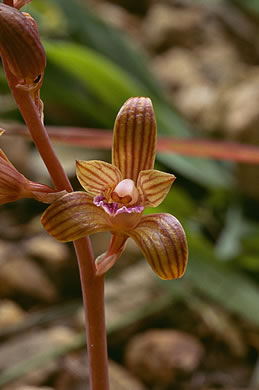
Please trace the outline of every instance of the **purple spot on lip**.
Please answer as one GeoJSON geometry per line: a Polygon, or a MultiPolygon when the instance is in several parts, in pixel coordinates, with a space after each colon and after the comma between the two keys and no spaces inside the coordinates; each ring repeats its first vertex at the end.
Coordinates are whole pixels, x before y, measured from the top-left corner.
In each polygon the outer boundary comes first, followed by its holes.
{"type": "Polygon", "coordinates": [[[128,207],[124,206],[120,207],[118,203],[114,202],[112,203],[108,203],[106,202],[104,197],[102,196],[96,196],[94,199],[94,203],[97,207],[101,207],[109,214],[113,216],[115,216],[122,213],[130,213],[128,214],[135,213],[140,213],[144,210],[144,206],[139,205],[141,206],[128,207]]]}

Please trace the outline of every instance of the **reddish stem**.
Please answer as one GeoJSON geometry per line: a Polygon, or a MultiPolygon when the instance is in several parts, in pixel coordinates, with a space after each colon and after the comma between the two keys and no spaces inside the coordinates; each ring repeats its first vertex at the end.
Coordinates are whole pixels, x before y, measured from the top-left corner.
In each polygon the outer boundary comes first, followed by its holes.
{"type": "MultiPolygon", "coordinates": [[[[93,252],[89,238],[87,237],[74,242],[76,252],[79,266],[86,321],[90,379],[91,387],[92,390],[109,390],[108,363],[106,333],[104,306],[104,278],[96,275],[93,252]]],[[[8,66],[4,58],[1,59],[3,63],[10,89],[38,150],[49,172],[55,186],[57,190],[66,190],[70,192],[73,190],[68,178],[60,162],[57,157],[50,141],[46,130],[40,119],[39,113],[33,101],[29,92],[16,88],[16,79],[9,70],[8,66]]]]}

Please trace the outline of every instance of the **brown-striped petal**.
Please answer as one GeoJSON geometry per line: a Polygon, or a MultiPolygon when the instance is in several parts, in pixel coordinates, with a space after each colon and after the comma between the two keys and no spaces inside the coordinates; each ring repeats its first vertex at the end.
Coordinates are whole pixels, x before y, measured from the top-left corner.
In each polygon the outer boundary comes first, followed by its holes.
{"type": "Polygon", "coordinates": [[[138,97],[134,98],[131,98],[123,105],[118,114],[114,126],[113,141],[112,160],[113,164],[119,168],[122,174],[122,179],[133,179],[136,183],[138,175],[141,170],[152,169],[154,164],[156,143],[156,123],[155,116],[151,100],[146,97],[138,97]]]}
{"type": "Polygon", "coordinates": [[[0,148],[0,204],[4,204],[6,203],[15,201],[22,198],[33,198],[40,202],[47,203],[52,203],[62,196],[63,196],[68,192],[64,191],[57,191],[50,187],[46,185],[34,182],[29,180],[16,169],[2,150],[0,148]]]}
{"type": "Polygon", "coordinates": [[[122,253],[125,247],[127,241],[129,237],[127,235],[119,233],[114,233],[112,236],[110,244],[108,251],[97,257],[95,261],[96,269],[96,273],[97,275],[101,275],[108,271],[114,264],[118,259],[122,253]]]}
{"type": "Polygon", "coordinates": [[[16,169],[8,159],[4,153],[0,148],[0,204],[4,204],[10,202],[12,202],[20,198],[26,196],[23,196],[25,187],[27,183],[27,179],[19,172],[16,169]]]}
{"type": "Polygon", "coordinates": [[[172,184],[176,178],[174,175],[166,173],[156,170],[146,170],[139,173],[137,185],[140,189],[143,194],[144,198],[144,206],[147,207],[151,206],[152,207],[157,207],[164,199],[168,193],[170,189],[172,184]]]}
{"type": "Polygon", "coordinates": [[[99,195],[106,189],[113,187],[120,182],[121,178],[121,174],[118,168],[117,168],[111,164],[96,160],[91,161],[76,161],[76,170],[78,179],[83,187],[86,191],[94,196],[99,195]]]}
{"type": "Polygon", "coordinates": [[[95,206],[92,197],[84,192],[74,192],[66,195],[59,199],[50,206],[47,209],[42,216],[41,221],[44,227],[48,232],[51,235],[58,240],[64,242],[72,241],[98,232],[110,230],[105,218],[106,214],[104,210],[95,206]]]}
{"type": "Polygon", "coordinates": [[[184,273],[187,263],[188,251],[186,237],[183,229],[180,223],[176,218],[169,214],[163,213],[144,216],[138,225],[134,230],[127,232],[136,242],[142,251],[155,273],[162,279],[171,279],[180,278],[184,273]]]}
{"type": "Polygon", "coordinates": [[[67,192],[66,190],[60,191],[56,191],[52,189],[48,193],[48,186],[46,186],[42,185],[43,189],[46,187],[44,191],[41,191],[31,190],[31,197],[32,197],[38,201],[43,203],[50,204],[55,202],[56,201],[60,198],[67,194],[67,192]]]}

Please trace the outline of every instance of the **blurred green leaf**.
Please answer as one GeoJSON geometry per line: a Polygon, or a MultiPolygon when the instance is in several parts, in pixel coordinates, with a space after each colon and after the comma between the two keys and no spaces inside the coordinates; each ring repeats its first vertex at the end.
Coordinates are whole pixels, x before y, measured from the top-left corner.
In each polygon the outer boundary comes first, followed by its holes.
{"type": "Polygon", "coordinates": [[[252,272],[259,272],[259,263],[258,254],[256,255],[257,254],[253,255],[245,254],[241,256],[239,257],[241,258],[237,258],[236,263],[244,269],[249,271],[252,272]]]}
{"type": "Polygon", "coordinates": [[[165,98],[161,92],[161,86],[157,80],[153,76],[148,67],[148,59],[138,50],[124,37],[122,32],[117,30],[108,24],[104,22],[88,8],[86,4],[82,4],[78,1],[64,0],[54,0],[62,9],[67,20],[68,30],[77,42],[82,44],[98,52],[108,58],[134,77],[143,87],[147,87],[152,94],[160,98],[165,98]]]}
{"type": "Polygon", "coordinates": [[[238,315],[244,319],[249,321],[255,325],[259,326],[259,313],[258,309],[259,295],[259,287],[250,279],[241,273],[223,263],[219,262],[214,253],[213,248],[210,243],[205,240],[202,236],[193,233],[188,235],[189,248],[190,258],[186,273],[182,280],[171,282],[163,282],[165,287],[169,289],[174,289],[173,283],[179,284],[183,283],[187,284],[188,288],[192,288],[198,292],[220,304],[227,310],[238,315]]]}
{"type": "Polygon", "coordinates": [[[239,6],[243,9],[245,9],[245,10],[253,13],[257,13],[259,16],[259,4],[258,0],[231,0],[231,2],[239,6]]]}
{"type": "Polygon", "coordinates": [[[145,214],[169,212],[173,214],[177,218],[181,220],[184,218],[191,217],[195,213],[196,209],[196,204],[192,199],[184,190],[180,188],[175,185],[173,186],[165,199],[158,207],[154,208],[149,208],[145,210],[145,214]]]}
{"type": "MultiPolygon", "coordinates": [[[[118,106],[124,101],[131,96],[137,96],[145,91],[137,86],[129,76],[118,67],[114,65],[104,57],[90,49],[73,43],[61,42],[45,42],[44,44],[49,60],[53,62],[59,67],[70,73],[74,77],[78,78],[91,93],[96,96],[108,107],[114,111],[116,111],[118,106]]],[[[98,108],[101,115],[102,106],[98,108]]]]}
{"type": "Polygon", "coordinates": [[[238,255],[240,253],[241,247],[240,240],[244,233],[247,231],[248,227],[243,218],[241,209],[236,204],[236,206],[229,208],[227,212],[224,227],[217,242],[215,250],[217,255],[222,259],[226,260],[238,255]]]}
{"type": "Polygon", "coordinates": [[[218,187],[225,188],[230,188],[234,183],[233,177],[231,175],[229,167],[231,167],[231,164],[221,164],[204,158],[184,157],[179,155],[167,154],[159,154],[159,160],[172,169],[180,173],[185,177],[193,181],[202,185],[209,186],[216,188],[218,187]]]}

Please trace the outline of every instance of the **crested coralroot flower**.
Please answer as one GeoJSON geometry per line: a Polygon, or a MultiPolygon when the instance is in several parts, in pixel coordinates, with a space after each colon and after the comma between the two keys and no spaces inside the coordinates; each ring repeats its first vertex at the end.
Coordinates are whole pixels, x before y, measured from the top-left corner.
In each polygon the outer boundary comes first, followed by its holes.
{"type": "Polygon", "coordinates": [[[163,201],[175,179],[174,175],[158,171],[153,169],[156,143],[156,123],[151,100],[144,97],[130,98],[122,107],[117,116],[114,127],[112,157],[112,164],[100,161],[77,161],[77,177],[86,192],[78,192],[70,193],[60,198],[45,211],[42,217],[43,226],[53,237],[63,242],[72,241],[97,232],[110,231],[112,235],[109,249],[96,259],[96,271],[99,276],[107,271],[115,262],[121,254],[129,237],[133,238],[141,250],[156,274],[163,279],[174,279],[182,276],[185,270],[187,261],[187,244],[184,231],[179,221],[171,215],[166,213],[143,215],[144,209],[148,207],[156,207],[163,201]]]}
{"type": "MultiPolygon", "coordinates": [[[[15,201],[22,198],[33,198],[41,202],[46,203],[51,203],[58,199],[59,197],[64,195],[66,191],[59,192],[46,185],[38,183],[31,181],[21,174],[13,165],[9,160],[3,151],[0,148],[0,204],[3,204],[15,201]]],[[[4,131],[0,128],[0,135],[2,135],[4,131]]]]}

